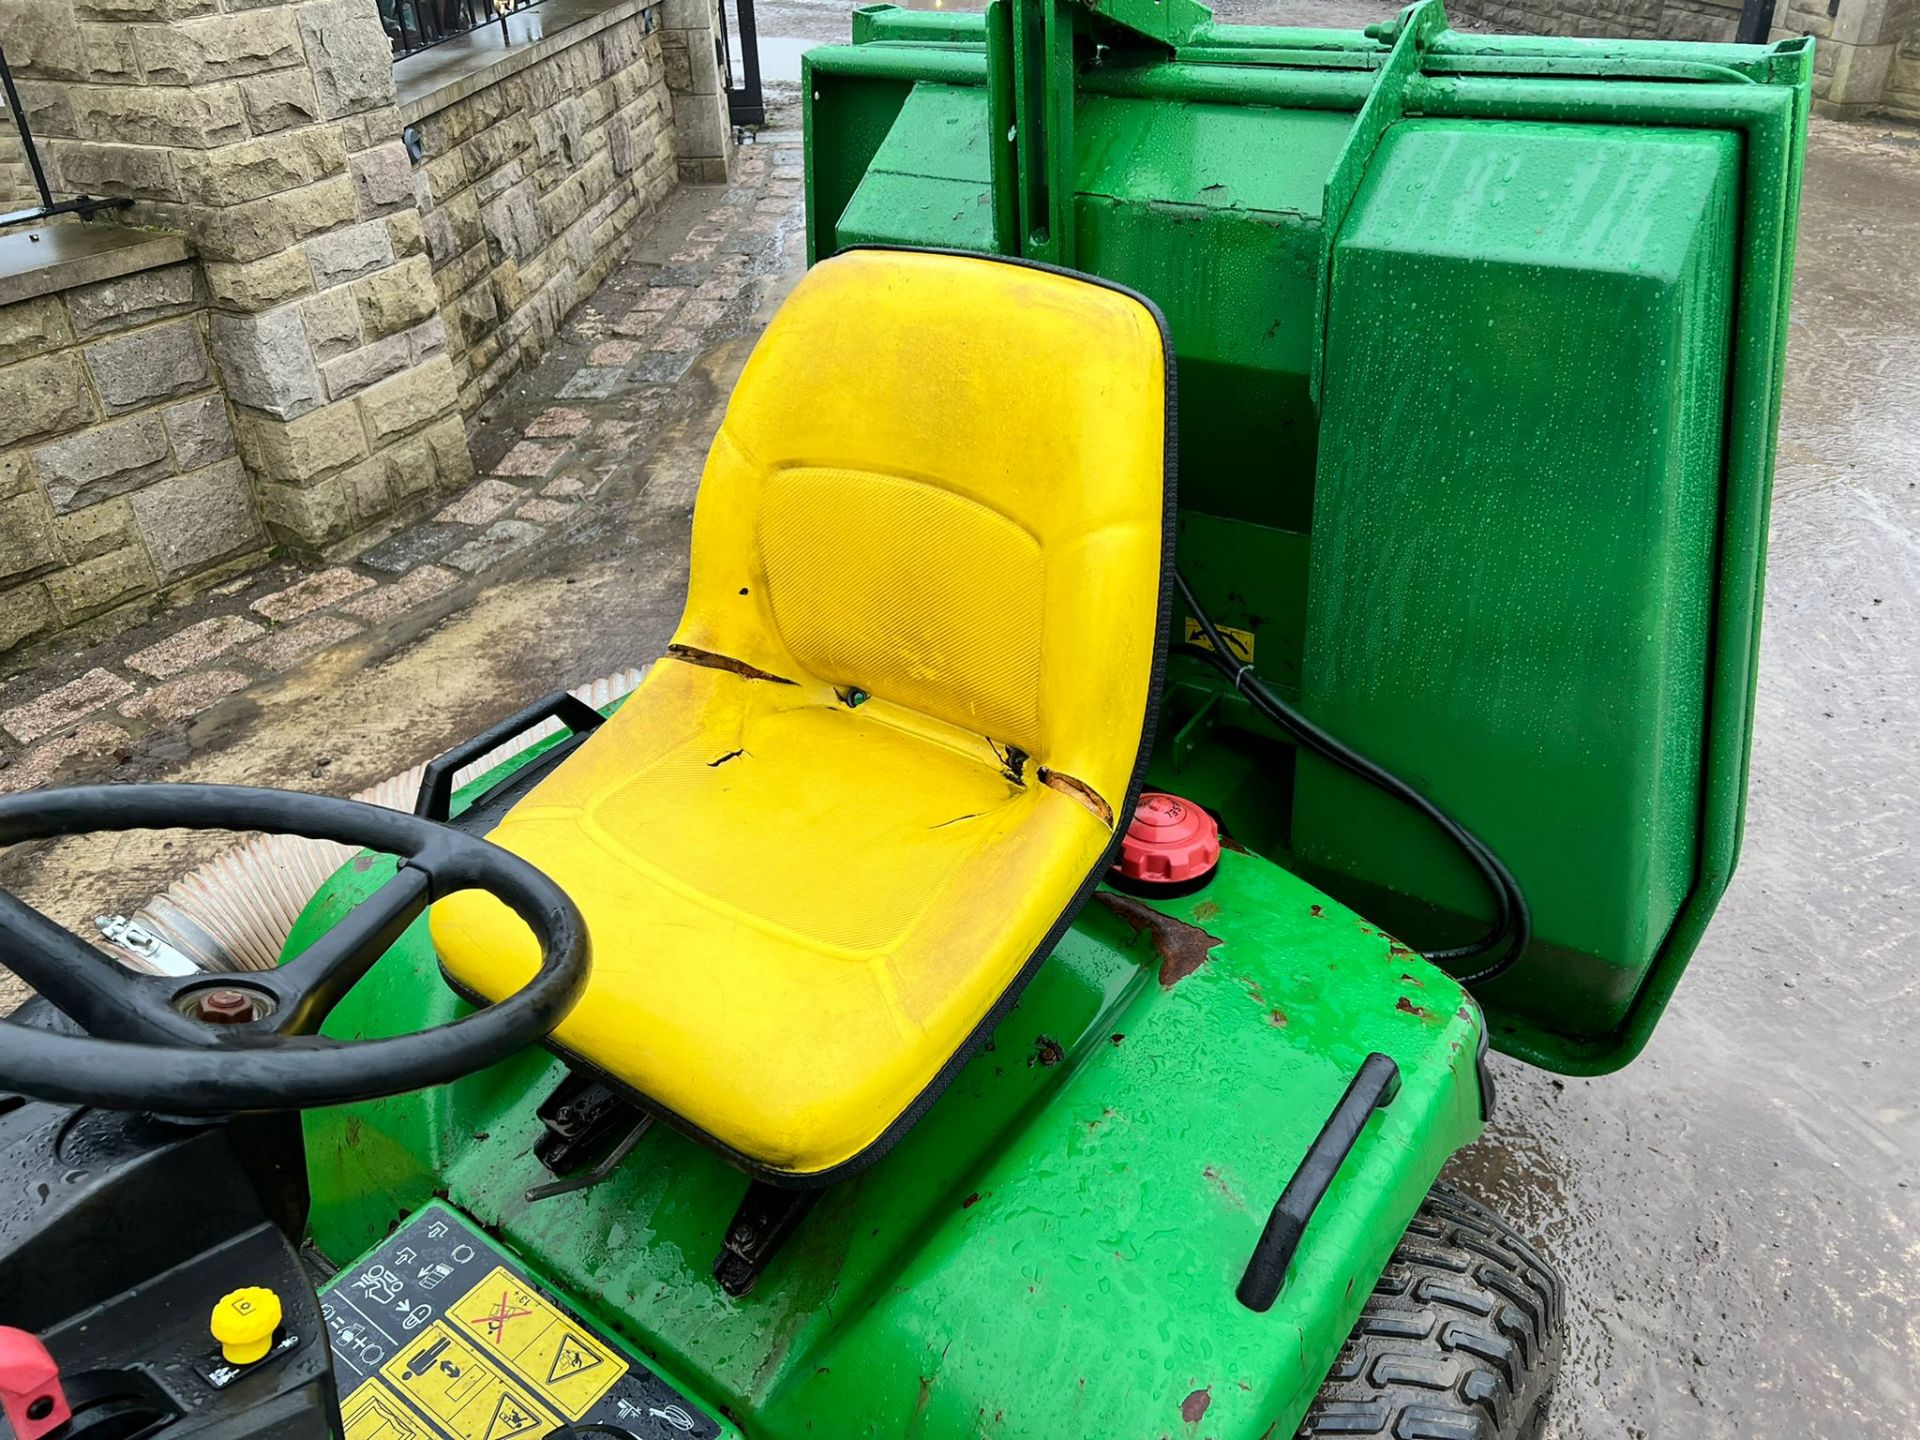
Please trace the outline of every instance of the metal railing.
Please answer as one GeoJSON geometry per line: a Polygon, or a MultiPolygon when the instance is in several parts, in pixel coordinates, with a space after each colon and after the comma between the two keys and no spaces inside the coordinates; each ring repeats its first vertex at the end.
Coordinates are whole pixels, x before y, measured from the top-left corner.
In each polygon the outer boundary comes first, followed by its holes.
{"type": "Polygon", "coordinates": [[[0,228],[32,223],[63,214],[75,214],[85,218],[101,210],[124,206],[130,202],[124,198],[96,198],[83,195],[61,201],[54,200],[41,157],[4,51],[0,49],[0,88],[4,93],[4,103],[17,131],[26,166],[38,198],[37,205],[0,214],[0,228]]]}
{"type": "Polygon", "coordinates": [[[738,126],[764,125],[766,116],[759,62],[754,0],[719,0],[716,55],[728,103],[731,124],[738,126]],[[730,2],[738,13],[735,25],[729,26],[728,10],[730,2]],[[738,34],[740,62],[736,67],[734,33],[738,34]]]}
{"type": "Polygon", "coordinates": [[[532,8],[540,0],[377,0],[382,24],[392,46],[395,61],[497,22],[503,43],[512,43],[507,26],[508,16],[532,8]]]}

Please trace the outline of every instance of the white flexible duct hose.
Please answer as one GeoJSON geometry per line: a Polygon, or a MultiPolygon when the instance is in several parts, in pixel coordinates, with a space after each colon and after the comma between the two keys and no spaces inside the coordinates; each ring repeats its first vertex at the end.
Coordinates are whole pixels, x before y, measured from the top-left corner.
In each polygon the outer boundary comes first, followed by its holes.
{"type": "MultiPolygon", "coordinates": [[[[104,949],[134,969],[155,973],[273,969],[297,918],[325,882],[358,851],[334,841],[259,834],[183,876],[129,917],[99,917],[104,949]]],[[[549,718],[455,773],[455,790],[562,728],[561,721],[549,718]]],[[[412,810],[425,767],[424,763],[354,795],[353,799],[403,811],[412,810]]],[[[636,688],[647,669],[629,668],[571,691],[598,710],[636,688]]]]}

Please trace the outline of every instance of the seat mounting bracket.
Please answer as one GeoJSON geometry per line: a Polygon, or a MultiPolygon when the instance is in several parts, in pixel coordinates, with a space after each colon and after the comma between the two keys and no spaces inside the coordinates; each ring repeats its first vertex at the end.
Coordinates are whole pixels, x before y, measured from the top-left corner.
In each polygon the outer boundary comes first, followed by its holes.
{"type": "Polygon", "coordinates": [[[793,1189],[756,1180],[751,1182],[727,1229],[724,1245],[712,1268],[716,1280],[727,1295],[738,1298],[750,1292],[764,1269],[818,1201],[820,1189],[793,1189]]]}

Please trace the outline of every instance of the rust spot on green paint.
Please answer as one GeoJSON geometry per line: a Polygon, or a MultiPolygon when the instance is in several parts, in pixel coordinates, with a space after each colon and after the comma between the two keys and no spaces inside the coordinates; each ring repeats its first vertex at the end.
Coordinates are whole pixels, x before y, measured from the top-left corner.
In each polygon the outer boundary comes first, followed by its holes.
{"type": "Polygon", "coordinates": [[[1198,926],[1166,915],[1136,898],[1109,891],[1100,891],[1095,896],[1105,907],[1122,920],[1137,934],[1149,932],[1160,960],[1159,980],[1162,987],[1169,989],[1196,971],[1208,959],[1211,949],[1223,942],[1198,926]]]}
{"type": "Polygon", "coordinates": [[[979,1202],[982,1197],[979,1192],[971,1192],[962,1202],[962,1210],[969,1209],[979,1202]]]}
{"type": "Polygon", "coordinates": [[[1268,1024],[1276,1028],[1285,1028],[1288,1023],[1287,1018],[1281,1010],[1276,1008],[1269,1011],[1268,1024]]]}
{"type": "Polygon", "coordinates": [[[1426,1020],[1431,1020],[1435,1018],[1431,1011],[1414,1003],[1403,995],[1397,999],[1395,1009],[1400,1012],[1413,1015],[1426,1020]]]}
{"type": "Polygon", "coordinates": [[[1424,988],[1424,982],[1420,979],[1412,974],[1403,972],[1399,978],[1401,982],[1413,985],[1419,988],[1424,988]]]}
{"type": "Polygon", "coordinates": [[[1192,913],[1193,920],[1197,923],[1203,923],[1217,917],[1221,912],[1221,908],[1218,903],[1211,900],[1202,900],[1196,904],[1192,913]]]}
{"type": "Polygon", "coordinates": [[[1324,916],[1324,909],[1319,903],[1314,903],[1309,906],[1310,915],[1317,918],[1324,916]]]}
{"type": "Polygon", "coordinates": [[[1044,1067],[1049,1067],[1060,1063],[1065,1057],[1064,1049],[1057,1040],[1043,1034],[1035,1038],[1034,1045],[1034,1052],[1028,1059],[1029,1068],[1036,1064],[1044,1067]]]}
{"type": "Polygon", "coordinates": [[[1204,1167],[1203,1176],[1235,1209],[1245,1210],[1244,1202],[1227,1181],[1213,1165],[1204,1167]]]}
{"type": "Polygon", "coordinates": [[[1180,1412],[1183,1420],[1189,1424],[1196,1424],[1203,1418],[1211,1403],[1211,1394],[1210,1387],[1193,1390],[1181,1403],[1180,1412]]]}

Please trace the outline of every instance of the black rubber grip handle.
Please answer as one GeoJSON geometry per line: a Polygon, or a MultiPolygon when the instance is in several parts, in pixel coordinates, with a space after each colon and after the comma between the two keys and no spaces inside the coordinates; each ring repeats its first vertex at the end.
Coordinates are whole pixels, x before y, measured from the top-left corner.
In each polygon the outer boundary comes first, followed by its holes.
{"type": "Polygon", "coordinates": [[[604,717],[589,704],[566,691],[556,691],[430,762],[425,768],[414,812],[420,818],[442,822],[449,818],[454,776],[457,771],[541,722],[556,718],[577,734],[589,732],[603,722],[604,717]]]}
{"type": "Polygon", "coordinates": [[[1400,1072],[1393,1058],[1375,1051],[1366,1058],[1273,1208],[1236,1291],[1241,1304],[1262,1314],[1274,1305],[1311,1218],[1358,1139],[1372,1112],[1392,1102],[1400,1089],[1400,1072]]]}

